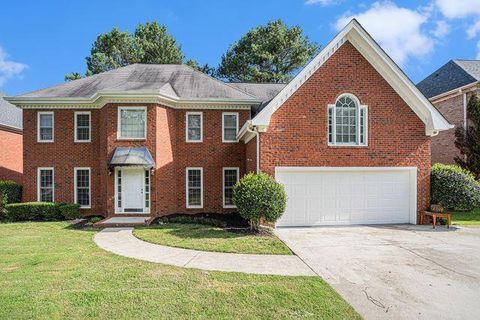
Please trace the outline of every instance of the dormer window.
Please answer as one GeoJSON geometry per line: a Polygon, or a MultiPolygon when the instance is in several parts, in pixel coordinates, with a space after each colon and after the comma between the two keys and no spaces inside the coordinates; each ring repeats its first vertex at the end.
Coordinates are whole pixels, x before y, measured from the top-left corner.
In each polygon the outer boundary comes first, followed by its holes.
{"type": "Polygon", "coordinates": [[[336,104],[328,106],[328,144],[335,146],[364,146],[368,145],[368,130],[367,105],[360,105],[358,98],[350,94],[343,94],[337,98],[336,104]]]}

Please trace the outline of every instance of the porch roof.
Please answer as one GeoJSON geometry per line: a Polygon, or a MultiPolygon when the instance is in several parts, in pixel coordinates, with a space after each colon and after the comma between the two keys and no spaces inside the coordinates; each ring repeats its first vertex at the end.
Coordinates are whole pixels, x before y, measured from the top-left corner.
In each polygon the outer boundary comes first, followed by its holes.
{"type": "Polygon", "coordinates": [[[155,167],[155,163],[151,154],[147,147],[117,147],[109,163],[109,167],[128,166],[140,166],[148,168],[152,168],[155,167]]]}

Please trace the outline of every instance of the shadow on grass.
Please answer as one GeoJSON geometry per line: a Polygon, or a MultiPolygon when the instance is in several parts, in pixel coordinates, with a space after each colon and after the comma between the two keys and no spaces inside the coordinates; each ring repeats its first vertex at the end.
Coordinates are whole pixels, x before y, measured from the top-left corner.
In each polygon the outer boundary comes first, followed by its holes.
{"type": "Polygon", "coordinates": [[[180,238],[187,239],[233,239],[242,238],[250,236],[256,236],[257,234],[245,231],[246,232],[234,232],[224,229],[216,227],[204,225],[196,224],[178,224],[171,223],[162,225],[145,227],[139,227],[135,229],[140,230],[163,230],[164,233],[180,238]]]}

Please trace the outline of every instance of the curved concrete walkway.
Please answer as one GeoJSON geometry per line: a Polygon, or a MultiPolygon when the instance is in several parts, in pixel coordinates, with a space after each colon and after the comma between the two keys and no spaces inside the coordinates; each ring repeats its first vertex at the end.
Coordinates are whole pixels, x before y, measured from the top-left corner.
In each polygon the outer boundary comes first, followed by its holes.
{"type": "Polygon", "coordinates": [[[268,255],[224,253],[200,251],[170,247],[149,243],[141,240],[135,237],[132,232],[133,228],[106,228],[95,235],[94,241],[101,248],[119,255],[146,261],[188,268],[194,268],[213,271],[238,272],[258,274],[298,276],[317,276],[300,258],[294,255],[268,255]]]}

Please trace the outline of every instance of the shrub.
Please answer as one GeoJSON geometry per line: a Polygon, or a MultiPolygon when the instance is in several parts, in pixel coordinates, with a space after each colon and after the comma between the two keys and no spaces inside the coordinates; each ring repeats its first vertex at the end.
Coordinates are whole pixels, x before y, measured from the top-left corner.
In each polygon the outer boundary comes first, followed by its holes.
{"type": "Polygon", "coordinates": [[[8,180],[1,180],[0,183],[0,206],[12,203],[17,203],[21,201],[22,190],[21,185],[20,185],[14,181],[8,180]]]}
{"type": "Polygon", "coordinates": [[[6,219],[13,221],[26,221],[30,220],[34,221],[43,220],[53,220],[61,216],[59,212],[58,205],[54,203],[46,202],[28,202],[26,203],[19,203],[9,204],[5,206],[6,212],[6,219]]]}
{"type": "Polygon", "coordinates": [[[77,204],[61,203],[58,206],[60,213],[61,217],[62,217],[67,220],[71,220],[81,218],[80,207],[81,206],[77,204]]]}
{"type": "Polygon", "coordinates": [[[470,210],[480,205],[480,185],[475,179],[474,175],[469,171],[458,166],[453,165],[436,164],[432,166],[431,173],[431,179],[432,203],[439,204],[448,209],[466,210],[470,210]]]}
{"type": "Polygon", "coordinates": [[[250,222],[250,226],[252,230],[258,230],[259,223],[262,219],[268,222],[275,222],[284,213],[286,206],[286,194],[283,186],[274,180],[274,178],[265,173],[255,174],[251,173],[246,175],[238,182],[234,188],[234,202],[237,207],[239,214],[250,222]]]}
{"type": "Polygon", "coordinates": [[[206,216],[195,216],[180,215],[176,216],[170,217],[165,217],[161,220],[168,223],[192,224],[198,224],[212,226],[216,227],[223,228],[227,226],[226,222],[219,219],[204,217],[206,216]]]}

